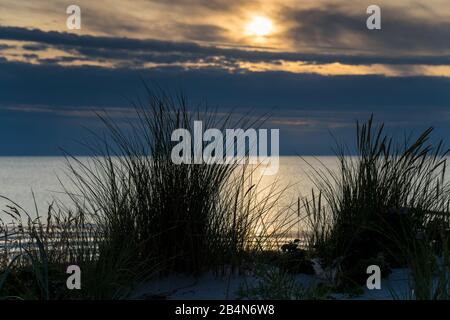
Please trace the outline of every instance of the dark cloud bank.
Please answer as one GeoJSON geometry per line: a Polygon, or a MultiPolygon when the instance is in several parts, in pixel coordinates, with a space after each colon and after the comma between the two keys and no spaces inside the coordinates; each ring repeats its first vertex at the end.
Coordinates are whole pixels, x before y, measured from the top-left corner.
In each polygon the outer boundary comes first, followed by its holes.
{"type": "MultiPolygon", "coordinates": [[[[302,61],[314,63],[332,63],[336,62],[353,65],[383,64],[406,65],[420,64],[431,65],[443,65],[450,64],[450,55],[444,54],[433,55],[413,52],[397,56],[387,54],[373,53],[369,50],[363,54],[311,53],[275,52],[224,48],[201,45],[191,42],[176,42],[151,39],[138,39],[81,35],[53,31],[47,32],[36,29],[30,29],[15,27],[0,26],[0,39],[30,42],[37,43],[33,45],[28,45],[24,48],[32,51],[41,50],[51,47],[57,48],[72,53],[78,54],[94,60],[101,59],[113,59],[130,61],[139,64],[147,62],[160,62],[171,63],[191,61],[197,61],[214,57],[223,57],[229,61],[269,62],[284,61],[302,61]]],[[[320,29],[315,32],[306,33],[303,26],[291,30],[292,36],[298,37],[301,33],[303,41],[318,43],[336,41],[332,33],[351,33],[353,29],[345,29],[345,22],[341,26],[346,32],[332,26],[327,29],[320,29]],[[328,30],[334,30],[331,34],[328,30]]],[[[431,38],[424,36],[430,44],[445,46],[449,43],[436,36],[431,38]]],[[[391,37],[389,36],[379,35],[375,37],[380,43],[378,47],[383,49],[383,45],[391,45],[391,43],[383,44],[391,37]]],[[[370,39],[364,32],[369,44],[375,41],[371,35],[370,39]]],[[[401,38],[401,32],[398,36],[404,44],[406,38],[401,38]]],[[[405,47],[412,48],[412,43],[405,47]]],[[[421,43],[416,41],[414,47],[421,43]]]]}
{"type": "Polygon", "coordinates": [[[237,112],[252,109],[255,114],[271,112],[274,126],[281,128],[281,149],[283,154],[328,154],[332,143],[329,130],[344,139],[353,136],[353,125],[356,120],[363,120],[374,113],[377,119],[388,122],[396,130],[419,130],[430,125],[437,125],[439,135],[444,137],[449,135],[450,79],[437,77],[329,76],[280,72],[240,73],[230,73],[223,70],[184,70],[177,68],[163,68],[151,70],[138,70],[123,68],[112,69],[95,67],[64,67],[56,65],[32,65],[24,63],[0,62],[0,86],[1,106],[0,134],[3,138],[0,154],[61,154],[57,147],[67,147],[77,154],[84,150],[71,141],[84,135],[83,126],[98,129],[100,124],[93,117],[66,115],[62,112],[51,112],[46,109],[59,110],[85,110],[103,108],[130,108],[129,100],[143,93],[142,79],[173,90],[182,90],[196,103],[206,99],[212,107],[218,107],[220,111],[233,109],[237,112]],[[299,119],[307,124],[295,124],[299,119]]]}

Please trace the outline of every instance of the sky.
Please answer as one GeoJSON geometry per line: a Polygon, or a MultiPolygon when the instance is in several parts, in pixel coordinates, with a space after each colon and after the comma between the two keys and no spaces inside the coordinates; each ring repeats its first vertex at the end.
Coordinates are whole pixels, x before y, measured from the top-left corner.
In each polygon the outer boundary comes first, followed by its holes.
{"type": "Polygon", "coordinates": [[[331,153],[335,137],[347,141],[354,139],[355,121],[365,121],[371,114],[396,134],[417,133],[430,126],[435,127],[435,137],[445,139],[450,133],[450,2],[446,0],[415,1],[411,0],[383,1],[307,0],[174,0],[168,1],[144,0],[70,1],[48,0],[0,0],[0,155],[61,155],[61,148],[77,155],[86,151],[79,143],[89,130],[102,130],[94,111],[107,112],[120,121],[130,115],[131,100],[137,99],[143,92],[142,80],[173,91],[183,91],[194,104],[206,101],[210,107],[245,114],[250,110],[254,115],[270,113],[266,126],[280,129],[280,146],[282,154],[326,155],[331,153]],[[367,7],[373,3],[381,7],[381,30],[370,30],[366,27],[367,7]],[[81,8],[81,30],[68,30],[66,8],[73,3],[81,8]]]}

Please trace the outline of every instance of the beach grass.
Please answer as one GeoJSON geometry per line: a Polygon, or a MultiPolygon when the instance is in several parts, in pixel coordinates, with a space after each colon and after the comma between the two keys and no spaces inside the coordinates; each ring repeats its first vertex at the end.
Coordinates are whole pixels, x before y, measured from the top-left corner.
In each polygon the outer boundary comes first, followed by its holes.
{"type": "Polygon", "coordinates": [[[216,266],[239,264],[244,254],[250,250],[263,248],[276,230],[272,227],[264,227],[269,215],[273,214],[273,205],[281,193],[274,192],[261,202],[256,199],[257,182],[252,179],[253,168],[248,164],[238,165],[237,161],[220,164],[175,164],[170,157],[174,142],[170,139],[174,129],[185,128],[191,133],[193,120],[201,120],[207,128],[244,128],[257,125],[262,121],[258,119],[251,123],[242,120],[236,123],[230,123],[230,117],[218,118],[216,113],[206,111],[190,112],[187,99],[182,96],[173,97],[161,92],[154,94],[149,91],[148,105],[135,105],[137,121],[129,124],[127,131],[119,128],[112,118],[100,116],[105,126],[107,138],[98,136],[88,146],[97,156],[91,157],[88,164],[74,157],[67,157],[73,184],[77,187],[76,195],[71,197],[78,210],[89,216],[99,228],[109,248],[115,248],[119,252],[126,251],[134,256],[133,260],[149,265],[158,264],[162,272],[180,272],[197,274],[216,266]]]}
{"type": "Polygon", "coordinates": [[[441,141],[434,146],[430,141],[431,127],[415,138],[399,143],[385,133],[384,124],[376,127],[372,117],[366,123],[356,125],[356,148],[352,148],[345,144],[337,144],[335,151],[340,166],[337,172],[324,167],[311,167],[313,173],[309,175],[317,188],[310,198],[304,201],[304,206],[309,218],[310,249],[315,252],[325,266],[335,269],[337,286],[362,285],[367,277],[365,268],[371,264],[380,265],[385,273],[389,272],[389,266],[395,267],[406,266],[419,251],[419,246],[411,251],[406,250],[422,235],[426,234],[429,240],[442,244],[443,238],[436,237],[432,229],[448,230],[449,184],[445,177],[447,156],[448,152],[441,141]]]}
{"type": "MultiPolygon", "coordinates": [[[[13,290],[11,283],[21,277],[20,273],[27,269],[32,270],[31,283],[23,286],[41,290],[30,295],[41,299],[58,298],[57,294],[49,288],[49,277],[54,278],[53,270],[58,270],[65,277],[63,266],[78,264],[83,272],[83,285],[81,291],[70,293],[62,298],[125,298],[134,286],[156,277],[174,273],[198,275],[206,271],[221,273],[239,271],[241,264],[255,253],[278,246],[277,237],[283,238],[282,232],[289,223],[282,213],[277,213],[275,205],[284,192],[272,185],[260,189],[258,177],[254,177],[257,168],[244,159],[219,164],[175,164],[170,157],[174,144],[170,137],[175,129],[183,128],[191,132],[193,120],[202,120],[206,128],[243,128],[259,126],[264,119],[248,117],[232,123],[230,115],[221,116],[206,109],[190,112],[187,99],[181,95],[169,95],[162,91],[152,92],[148,89],[148,100],[145,104],[135,103],[132,119],[124,125],[105,114],[97,114],[104,126],[102,134],[92,132],[91,139],[83,145],[93,154],[88,160],[66,154],[67,174],[76,190],[63,187],[70,199],[70,203],[49,208],[47,222],[38,217],[33,218],[16,203],[11,203],[9,211],[22,235],[21,239],[28,238],[27,245],[17,244],[21,249],[19,261],[3,264],[4,276],[3,295],[24,295],[22,290],[13,290]],[[258,200],[258,192],[263,192],[268,196],[258,200]]],[[[6,261],[11,253],[3,252],[6,261]]]]}

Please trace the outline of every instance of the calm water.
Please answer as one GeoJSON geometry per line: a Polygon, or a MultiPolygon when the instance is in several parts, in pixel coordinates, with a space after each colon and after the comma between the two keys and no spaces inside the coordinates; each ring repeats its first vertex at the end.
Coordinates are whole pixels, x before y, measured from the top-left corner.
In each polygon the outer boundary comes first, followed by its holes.
{"type": "MultiPolygon", "coordinates": [[[[13,200],[34,215],[36,210],[33,199],[33,192],[40,215],[45,216],[48,204],[55,199],[63,202],[67,202],[67,198],[61,193],[62,189],[60,181],[70,190],[73,190],[71,182],[65,174],[66,165],[64,157],[0,157],[0,194],[13,200]]],[[[280,162],[280,166],[277,176],[264,176],[259,184],[260,193],[260,197],[264,197],[264,187],[277,179],[279,188],[290,187],[283,193],[283,197],[280,206],[289,206],[292,202],[296,203],[296,199],[300,196],[308,196],[313,186],[305,173],[311,171],[306,163],[298,157],[281,157],[280,162]]],[[[336,157],[320,157],[316,159],[307,156],[306,160],[312,164],[316,164],[320,161],[331,168],[336,168],[336,157]]],[[[0,202],[1,210],[5,209],[6,201],[2,200],[0,202]]],[[[0,217],[6,217],[5,213],[0,213],[0,217]]]]}

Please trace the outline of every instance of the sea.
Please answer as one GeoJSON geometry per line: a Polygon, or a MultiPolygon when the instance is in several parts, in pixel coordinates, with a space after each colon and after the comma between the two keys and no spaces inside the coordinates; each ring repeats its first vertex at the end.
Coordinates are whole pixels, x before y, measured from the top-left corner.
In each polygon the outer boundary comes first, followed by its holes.
{"type": "MultiPolygon", "coordinates": [[[[52,202],[70,206],[70,199],[65,192],[78,193],[69,173],[67,161],[64,157],[0,157],[0,214],[0,218],[4,220],[10,218],[3,210],[8,210],[8,206],[19,206],[32,217],[40,216],[45,219],[48,207],[52,202]]],[[[313,172],[313,168],[327,168],[333,170],[337,169],[337,158],[332,156],[326,157],[316,157],[282,156],[279,160],[279,168],[276,174],[269,176],[265,176],[255,171],[253,181],[256,186],[260,200],[271,192],[278,192],[279,199],[276,207],[280,210],[289,208],[295,211],[298,200],[310,196],[311,192],[316,187],[310,177],[313,172]]],[[[90,159],[81,157],[80,161],[87,161],[90,159]]]]}

